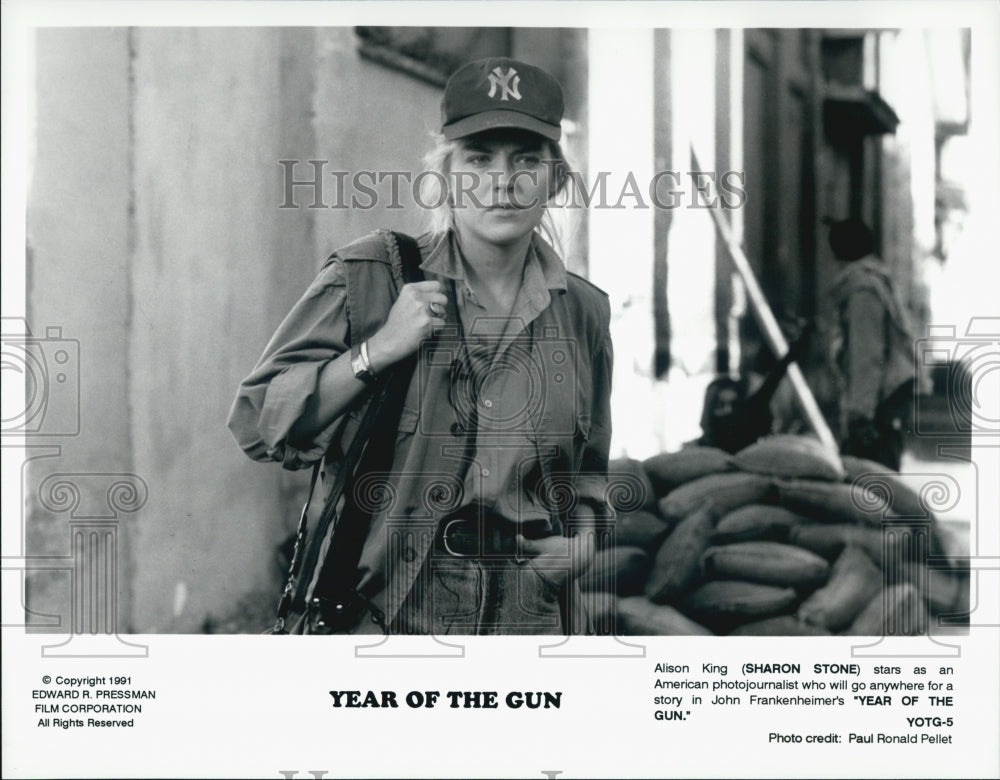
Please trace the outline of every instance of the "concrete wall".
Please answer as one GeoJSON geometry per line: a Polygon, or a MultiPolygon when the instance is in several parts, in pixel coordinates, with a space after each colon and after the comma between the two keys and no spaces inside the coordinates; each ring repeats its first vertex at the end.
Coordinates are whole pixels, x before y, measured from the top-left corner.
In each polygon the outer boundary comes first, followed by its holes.
{"type": "MultiPolygon", "coordinates": [[[[440,90],[403,73],[357,58],[353,32],[351,28],[324,28],[316,31],[317,80],[313,106],[316,141],[316,159],[328,160],[327,171],[348,171],[350,180],[358,171],[400,171],[416,176],[421,171],[423,155],[431,145],[431,135],[440,128],[439,100],[440,90]],[[352,88],[354,81],[365,84],[365,89],[352,88]]],[[[373,208],[333,208],[316,214],[317,254],[325,258],[332,250],[379,225],[418,234],[425,229],[422,211],[412,208],[412,186],[401,179],[399,189],[400,209],[389,208],[390,181],[375,185],[378,192],[385,195],[373,208]]],[[[323,198],[332,205],[336,199],[332,192],[323,198]]],[[[363,205],[369,200],[359,190],[357,197],[363,205]]]]}
{"type": "Polygon", "coordinates": [[[130,391],[137,471],[149,475],[152,491],[136,545],[136,626],[137,630],[194,629],[203,611],[215,612],[261,582],[262,567],[284,527],[278,471],[247,462],[236,449],[224,420],[235,389],[308,274],[311,250],[307,236],[296,239],[296,217],[279,219],[280,179],[276,161],[286,127],[308,117],[311,97],[308,80],[283,84],[281,66],[284,37],[271,29],[166,29],[135,31],[135,194],[134,317],[129,363],[133,368],[130,391]]]}
{"type": "MultiPolygon", "coordinates": [[[[420,219],[380,208],[371,210],[308,209],[310,193],[295,198],[304,208],[282,209],[284,176],[279,159],[325,159],[341,170],[385,166],[416,171],[437,118],[438,89],[359,58],[351,29],[145,29],[40,31],[37,42],[37,156],[29,205],[29,316],[36,330],[55,324],[81,344],[81,432],[63,442],[62,457],[39,460],[28,476],[30,493],[52,472],[135,472],[149,487],[148,499],[139,512],[121,515],[119,627],[128,631],[199,631],[230,611],[245,594],[266,592],[269,608],[277,593],[274,548],[293,526],[308,475],[248,461],[224,425],[238,383],[253,365],[274,329],[332,249],[379,225],[418,230],[420,219]]],[[[68,554],[68,512],[54,513],[35,501],[29,507],[29,554],[68,554]]],[[[64,615],[70,592],[66,574],[31,575],[31,607],[64,615]]],[[[105,500],[99,484],[80,503],[105,500]]]]}
{"type": "MultiPolygon", "coordinates": [[[[123,473],[133,471],[126,353],[132,315],[129,216],[130,190],[129,32],[117,29],[45,29],[37,31],[36,94],[35,100],[37,129],[28,204],[28,322],[34,336],[45,338],[47,327],[61,327],[63,339],[79,341],[79,367],[67,370],[68,382],[50,382],[47,414],[41,432],[66,433],[68,418],[58,413],[79,392],[79,435],[46,436],[33,443],[61,446],[61,456],[33,460],[28,467],[25,489],[27,497],[26,552],[32,556],[69,554],[69,516],[110,514],[105,492],[112,479],[71,479],[79,494],[75,509],[38,491],[50,475],[84,472],[123,473]]],[[[60,616],[64,627],[69,619],[70,579],[66,571],[28,573],[28,601],[34,610],[60,616]]],[[[120,524],[119,593],[121,615],[129,614],[129,543],[137,516],[124,514],[120,524]]]]}

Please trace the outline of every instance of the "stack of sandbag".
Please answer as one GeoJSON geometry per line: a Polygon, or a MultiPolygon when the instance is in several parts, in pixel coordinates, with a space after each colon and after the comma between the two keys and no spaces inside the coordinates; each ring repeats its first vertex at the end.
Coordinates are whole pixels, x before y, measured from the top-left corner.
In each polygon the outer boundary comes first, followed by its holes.
{"type": "Polygon", "coordinates": [[[639,461],[621,460],[611,463],[612,499],[617,511],[613,543],[601,548],[580,583],[583,590],[602,597],[594,600],[614,607],[614,630],[623,635],[867,635],[927,633],[930,617],[967,611],[968,586],[958,570],[947,567],[937,522],[907,485],[882,465],[829,452],[816,440],[807,436],[774,435],[761,440],[733,456],[716,449],[696,446],[639,461]]]}

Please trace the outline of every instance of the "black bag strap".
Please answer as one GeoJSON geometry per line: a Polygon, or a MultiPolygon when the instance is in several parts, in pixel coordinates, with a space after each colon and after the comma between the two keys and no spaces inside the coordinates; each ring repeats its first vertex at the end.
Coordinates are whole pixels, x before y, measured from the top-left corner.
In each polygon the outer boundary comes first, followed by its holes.
{"type": "MultiPolygon", "coordinates": [[[[391,466],[396,433],[405,397],[418,360],[414,355],[396,364],[379,376],[358,429],[341,461],[308,550],[304,552],[308,512],[323,459],[314,466],[308,497],[301,513],[288,578],[279,603],[277,618],[271,633],[285,633],[285,622],[293,606],[298,611],[308,610],[316,616],[317,627],[345,627],[355,619],[361,606],[367,606],[383,631],[387,631],[381,611],[355,590],[358,562],[371,524],[372,508],[368,502],[360,502],[354,490],[344,490],[348,484],[355,485],[357,474],[386,473],[391,466]],[[326,557],[319,563],[324,548],[326,557]]],[[[423,279],[419,246],[413,238],[405,234],[384,231],[396,292],[405,284],[423,279]]]]}

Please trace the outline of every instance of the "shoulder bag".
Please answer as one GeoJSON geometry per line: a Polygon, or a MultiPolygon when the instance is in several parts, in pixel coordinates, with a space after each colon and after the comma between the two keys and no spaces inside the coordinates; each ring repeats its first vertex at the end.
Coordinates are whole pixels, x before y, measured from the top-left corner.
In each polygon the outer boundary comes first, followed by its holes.
{"type": "MultiPolygon", "coordinates": [[[[372,509],[359,505],[350,487],[364,473],[386,473],[391,466],[396,433],[405,395],[418,359],[413,355],[380,374],[373,388],[362,420],[342,459],[333,484],[327,494],[322,513],[307,548],[307,517],[323,460],[317,462],[312,471],[308,497],[301,511],[288,576],[279,601],[275,623],[269,634],[287,634],[290,623],[293,633],[335,633],[347,631],[357,624],[366,609],[385,634],[388,630],[382,612],[356,589],[357,567],[372,518],[372,509]]],[[[413,237],[390,231],[380,231],[385,239],[396,295],[404,284],[422,280],[420,251],[413,237]]]]}

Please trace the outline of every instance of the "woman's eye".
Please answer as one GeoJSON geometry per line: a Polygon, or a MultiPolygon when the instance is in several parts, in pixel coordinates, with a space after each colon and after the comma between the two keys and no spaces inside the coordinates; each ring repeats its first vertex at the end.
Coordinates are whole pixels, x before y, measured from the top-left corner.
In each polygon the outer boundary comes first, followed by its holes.
{"type": "Polygon", "coordinates": [[[529,154],[524,154],[522,155],[518,155],[515,159],[515,163],[520,166],[533,167],[540,165],[541,160],[539,155],[529,154]]]}
{"type": "Polygon", "coordinates": [[[471,154],[466,156],[466,163],[474,165],[486,165],[489,161],[489,156],[484,154],[471,154]]]}

